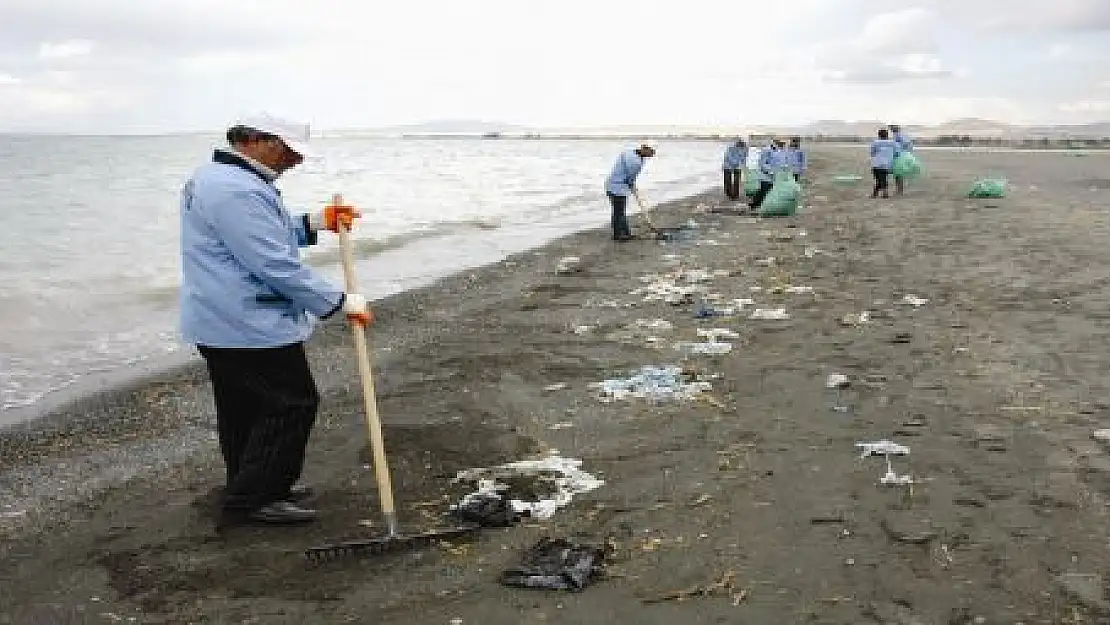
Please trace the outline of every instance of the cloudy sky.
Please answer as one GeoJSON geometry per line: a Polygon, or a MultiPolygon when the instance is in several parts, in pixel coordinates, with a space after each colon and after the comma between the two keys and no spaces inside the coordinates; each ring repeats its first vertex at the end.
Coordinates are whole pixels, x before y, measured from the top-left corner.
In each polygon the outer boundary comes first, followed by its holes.
{"type": "Polygon", "coordinates": [[[211,130],[244,113],[264,110],[305,119],[323,128],[390,125],[446,118],[467,118],[553,126],[636,124],[779,124],[825,119],[879,119],[928,124],[968,115],[1021,123],[1078,123],[1110,119],[1110,0],[832,0],[561,0],[543,3],[507,0],[0,0],[0,131],[149,132],[211,130]]]}

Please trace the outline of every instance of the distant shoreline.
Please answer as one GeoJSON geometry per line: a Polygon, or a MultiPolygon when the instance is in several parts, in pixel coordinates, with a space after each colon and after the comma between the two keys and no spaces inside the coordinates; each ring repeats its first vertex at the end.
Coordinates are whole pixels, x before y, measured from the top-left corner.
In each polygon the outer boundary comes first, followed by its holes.
{"type": "MultiPolygon", "coordinates": [[[[711,134],[654,134],[634,135],[624,134],[602,135],[573,135],[526,133],[522,134],[494,133],[407,133],[398,135],[362,135],[367,138],[458,140],[513,140],[614,141],[618,140],[629,141],[704,141],[723,142],[732,140],[735,136],[711,134]]],[[[1110,137],[1102,138],[1078,139],[978,137],[963,136],[915,137],[914,142],[916,146],[939,147],[996,147],[1038,150],[1048,149],[1061,150],[1097,150],[1110,149],[1110,137]]],[[[837,144],[864,144],[870,142],[874,137],[855,136],[807,135],[799,135],[806,143],[837,144]]],[[[780,135],[754,134],[747,137],[752,142],[765,141],[780,135]]]]}

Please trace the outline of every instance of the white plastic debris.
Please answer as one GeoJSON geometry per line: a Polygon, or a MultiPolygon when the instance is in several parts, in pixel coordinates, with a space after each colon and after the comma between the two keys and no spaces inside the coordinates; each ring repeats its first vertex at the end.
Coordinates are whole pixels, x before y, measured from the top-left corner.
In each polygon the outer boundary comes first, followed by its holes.
{"type": "Polygon", "coordinates": [[[1110,429],[1097,429],[1092,432],[1092,437],[1094,440],[1103,444],[1110,445],[1110,429]]]}
{"type": "Polygon", "coordinates": [[[902,301],[916,308],[924,305],[928,303],[928,299],[921,298],[912,294],[908,294],[903,297],[902,301]]]}
{"type": "Polygon", "coordinates": [[[869,322],[871,318],[871,315],[870,311],[863,311],[857,314],[850,313],[841,318],[840,323],[845,326],[857,326],[865,324],[869,322]]]}
{"type": "Polygon", "coordinates": [[[841,374],[830,374],[827,378],[826,387],[830,389],[841,389],[849,386],[849,379],[847,375],[841,374]]]}
{"type": "Polygon", "coordinates": [[[903,475],[897,474],[894,470],[888,455],[886,458],[887,470],[885,474],[880,479],[880,484],[887,485],[901,486],[914,484],[915,482],[911,476],[907,474],[903,475]]]}
{"type": "Polygon", "coordinates": [[[634,399],[645,399],[656,402],[688,400],[712,388],[711,384],[701,379],[692,380],[683,375],[682,368],[678,366],[659,366],[645,365],[626,379],[610,379],[589,385],[598,391],[599,401],[606,402],[634,399]]]}
{"type": "Polygon", "coordinates": [[[594,326],[586,325],[577,325],[572,328],[573,333],[577,335],[581,335],[586,334],[590,332],[594,329],[594,326]]]}
{"type": "Polygon", "coordinates": [[[518,513],[526,513],[534,518],[547,519],[554,515],[557,510],[569,504],[573,497],[599,488],[605,483],[591,474],[581,470],[582,460],[551,455],[540,459],[514,462],[496,467],[471,469],[459,472],[454,481],[476,481],[478,486],[476,492],[466,495],[456,507],[467,505],[474,497],[495,495],[510,488],[499,480],[522,476],[533,477],[538,480],[550,483],[554,491],[549,498],[533,501],[509,500],[513,510],[518,513]]]}
{"type": "Polygon", "coordinates": [[[577,256],[567,256],[560,259],[557,263],[556,268],[556,272],[560,274],[574,273],[575,272],[581,271],[581,259],[577,256]]]}
{"type": "Polygon", "coordinates": [[[731,352],[733,344],[725,342],[708,341],[703,343],[697,342],[684,342],[676,343],[674,347],[678,350],[693,355],[723,355],[731,352]]]}
{"type": "Polygon", "coordinates": [[[650,320],[640,319],[635,320],[635,326],[639,328],[661,331],[669,331],[673,329],[673,325],[671,322],[661,319],[654,319],[650,320]]]}
{"type": "Polygon", "coordinates": [[[543,390],[546,392],[553,392],[566,389],[569,386],[565,383],[556,383],[544,387],[543,390]]]}
{"type": "Polygon", "coordinates": [[[741,336],[736,332],[726,328],[713,328],[709,329],[697,329],[697,337],[704,338],[712,342],[720,341],[722,339],[737,339],[741,336]]]}
{"type": "Polygon", "coordinates": [[[873,456],[905,455],[911,453],[909,447],[895,443],[885,439],[872,442],[860,442],[855,445],[858,449],[862,450],[861,458],[873,456]]]}
{"type": "Polygon", "coordinates": [[[814,291],[813,287],[809,286],[788,286],[784,289],[787,294],[812,294],[814,291]]]}
{"type": "Polygon", "coordinates": [[[779,308],[777,309],[757,309],[753,311],[750,317],[751,319],[764,320],[787,320],[791,318],[784,308],[779,308]]]}
{"type": "Polygon", "coordinates": [[[754,262],[758,266],[762,266],[766,267],[773,266],[776,262],[776,257],[766,257],[768,258],[758,259],[754,262]]]}

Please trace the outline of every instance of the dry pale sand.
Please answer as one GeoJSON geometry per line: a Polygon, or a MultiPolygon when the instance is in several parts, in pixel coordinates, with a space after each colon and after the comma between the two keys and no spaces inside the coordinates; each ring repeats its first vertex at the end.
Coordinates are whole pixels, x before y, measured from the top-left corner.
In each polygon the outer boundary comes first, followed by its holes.
{"type": "Polygon", "coordinates": [[[322,522],[310,528],[244,528],[217,536],[209,512],[221,474],[211,435],[210,398],[203,377],[189,370],[70,406],[50,435],[10,434],[5,438],[2,484],[31,510],[1,518],[0,604],[3,623],[570,623],[1078,624],[1110,621],[1106,504],[1110,458],[1091,433],[1108,424],[1106,335],[1109,155],[922,152],[929,173],[897,201],[869,200],[864,186],[835,186],[830,174],[863,169],[860,147],[816,150],[806,209],[796,218],[763,221],[710,211],[725,202],[716,192],[660,209],[656,223],[699,223],[686,241],[612,243],[604,231],[588,232],[382,304],[377,329],[381,404],[403,518],[409,526],[424,526],[445,509],[453,472],[556,448],[607,482],[546,521],[484,532],[479,541],[399,556],[307,568],[299,550],[331,539],[374,533],[358,522],[378,519],[373,481],[363,465],[365,454],[348,334],[341,325],[322,331],[312,350],[325,402],[310,452],[307,480],[318,488],[322,522]],[[740,335],[727,355],[688,357],[686,367],[717,376],[707,397],[685,403],[599,402],[589,384],[647,364],[680,363],[675,341],[694,340],[697,328],[728,328],[740,335]],[[545,534],[616,543],[608,577],[578,595],[509,589],[497,584],[497,574],[545,534]],[[722,270],[698,286],[725,299],[752,297],[758,308],[786,308],[789,321],[694,317],[694,304],[671,305],[631,295],[643,276],[676,270],[722,270]],[[881,486],[882,458],[860,459],[854,443],[885,437],[911,447],[893,466],[917,481],[913,486],[881,486]],[[1005,200],[967,200],[962,195],[974,175],[994,171],[1009,176],[1012,192],[1005,200]],[[648,602],[670,591],[710,585],[728,575],[732,587],[683,600],[648,602]],[[671,321],[655,344],[628,330],[638,319],[671,321]],[[582,271],[560,276],[554,267],[564,255],[580,256],[582,271]],[[845,374],[851,385],[838,396],[824,387],[829,374],[845,374]],[[790,285],[812,287],[813,293],[788,293],[790,285]],[[871,311],[863,323],[845,317],[871,311]]]}

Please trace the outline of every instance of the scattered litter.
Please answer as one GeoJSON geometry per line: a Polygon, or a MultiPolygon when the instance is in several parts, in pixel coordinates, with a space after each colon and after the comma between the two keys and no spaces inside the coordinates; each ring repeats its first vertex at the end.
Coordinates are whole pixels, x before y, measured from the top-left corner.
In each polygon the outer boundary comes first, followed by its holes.
{"type": "Polygon", "coordinates": [[[903,486],[904,485],[911,485],[915,483],[913,479],[910,475],[900,475],[895,472],[891,463],[889,455],[885,457],[887,467],[887,471],[880,479],[880,484],[887,485],[903,486]]]}
{"type": "Polygon", "coordinates": [[[769,267],[775,265],[776,261],[775,257],[766,257],[768,258],[758,259],[753,262],[758,266],[769,267]]]}
{"type": "Polygon", "coordinates": [[[1092,438],[1096,441],[1105,444],[1110,445],[1110,429],[1099,429],[1092,432],[1092,438]]]}
{"type": "Polygon", "coordinates": [[[712,342],[718,341],[722,339],[739,339],[740,335],[736,332],[726,328],[714,328],[710,329],[697,329],[697,335],[701,338],[705,338],[712,342]]]}
{"type": "Polygon", "coordinates": [[[857,314],[850,313],[844,316],[840,320],[840,324],[843,326],[859,326],[867,323],[871,320],[871,315],[870,311],[863,311],[857,314]]]}
{"type": "Polygon", "coordinates": [[[675,349],[691,355],[721,355],[730,353],[732,349],[732,343],[730,343],[711,340],[706,342],[680,342],[675,344],[675,349]]]}
{"type": "Polygon", "coordinates": [[[749,306],[754,304],[754,300],[747,298],[733,299],[728,306],[710,306],[702,302],[695,312],[695,318],[705,318],[719,316],[732,316],[737,314],[749,306]]]}
{"type": "Polygon", "coordinates": [[[669,264],[680,263],[682,259],[681,255],[673,254],[665,254],[661,256],[661,260],[669,264]]]}
{"type": "Polygon", "coordinates": [[[524,516],[541,519],[551,518],[558,509],[570,504],[574,496],[600,488],[605,483],[580,468],[582,460],[551,455],[540,459],[519,461],[491,468],[476,468],[459,472],[453,482],[474,482],[477,490],[465,496],[452,510],[462,519],[482,523],[512,523],[524,516]]]}
{"type": "Polygon", "coordinates": [[[712,385],[703,378],[686,373],[678,366],[658,366],[646,365],[626,379],[611,379],[589,385],[599,391],[599,399],[603,402],[618,401],[633,398],[655,401],[682,401],[689,400],[702,393],[711,390],[712,385]]]}
{"type": "Polygon", "coordinates": [[[520,566],[503,571],[500,578],[501,584],[512,587],[537,589],[558,590],[577,592],[582,590],[601,576],[606,552],[603,548],[572,543],[564,539],[546,537],[541,539],[523,554],[520,566]]]}
{"type": "Polygon", "coordinates": [[[637,319],[634,325],[639,328],[663,331],[669,331],[673,329],[673,325],[671,322],[661,319],[651,319],[653,320],[637,319]]]}
{"type": "Polygon", "coordinates": [[[807,286],[786,286],[784,291],[789,294],[812,294],[814,291],[813,287],[807,286]]]}
{"type": "Polygon", "coordinates": [[[548,430],[556,431],[560,430],[573,428],[574,424],[570,422],[560,422],[548,426],[548,430]]]}
{"type": "Polygon", "coordinates": [[[908,294],[903,297],[902,301],[916,308],[924,305],[928,303],[929,299],[920,298],[912,294],[908,294]]]}
{"type": "Polygon", "coordinates": [[[902,455],[908,455],[910,451],[909,447],[895,443],[889,440],[883,440],[872,442],[865,442],[855,443],[857,448],[862,450],[861,458],[873,456],[902,455]]]}
{"type": "Polygon", "coordinates": [[[572,328],[572,332],[577,335],[581,335],[586,334],[592,331],[596,327],[588,325],[577,325],[572,328]]]}
{"type": "Polygon", "coordinates": [[[543,390],[546,392],[553,392],[566,389],[569,386],[565,383],[556,383],[544,387],[543,390]]]}
{"type": "Polygon", "coordinates": [[[808,246],[804,248],[804,256],[807,258],[813,258],[820,254],[825,253],[821,249],[814,247],[808,247],[808,246]]]}
{"type": "Polygon", "coordinates": [[[644,604],[660,603],[670,601],[682,601],[690,598],[711,596],[723,594],[727,594],[735,606],[740,604],[747,596],[747,591],[743,589],[734,589],[735,572],[727,571],[718,580],[706,585],[699,585],[688,588],[666,592],[656,597],[641,599],[644,604]]]}
{"type": "Polygon", "coordinates": [[[609,308],[620,309],[633,307],[637,304],[630,302],[622,302],[611,299],[599,299],[601,300],[590,299],[584,304],[588,307],[597,308],[609,308]]]}
{"type": "Polygon", "coordinates": [[[840,389],[847,388],[850,382],[848,376],[843,374],[830,374],[827,378],[826,387],[830,389],[840,389]]]}
{"type": "Polygon", "coordinates": [[[559,260],[556,266],[556,272],[560,274],[565,274],[574,273],[582,271],[580,257],[576,256],[567,256],[559,260]]]}
{"type": "Polygon", "coordinates": [[[784,308],[779,308],[777,309],[757,309],[753,311],[750,317],[751,319],[762,320],[787,320],[791,318],[784,308]]]}
{"type": "Polygon", "coordinates": [[[880,479],[880,483],[884,485],[896,485],[900,486],[905,485],[912,485],[914,482],[910,475],[899,475],[895,473],[892,468],[888,468],[887,473],[880,479]]]}
{"type": "Polygon", "coordinates": [[[27,515],[27,510],[7,510],[5,511],[0,511],[0,519],[14,519],[21,518],[27,515]]]}

